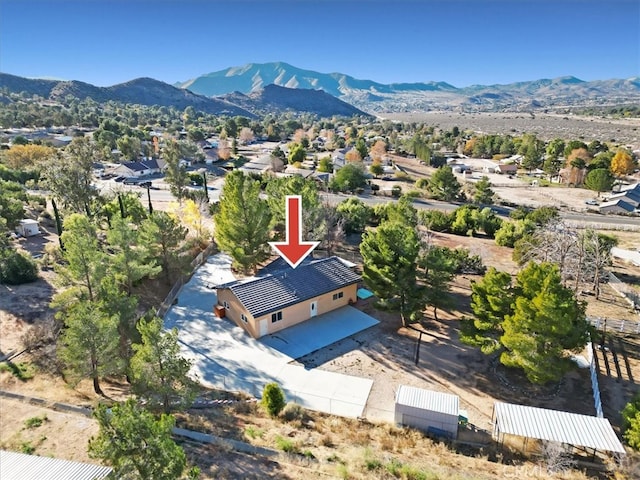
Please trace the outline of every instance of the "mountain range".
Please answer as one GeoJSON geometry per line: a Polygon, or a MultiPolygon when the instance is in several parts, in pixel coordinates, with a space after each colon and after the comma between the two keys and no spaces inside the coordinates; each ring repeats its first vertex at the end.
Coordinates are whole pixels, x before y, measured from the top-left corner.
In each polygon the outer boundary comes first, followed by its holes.
{"type": "MultiPolygon", "coordinates": [[[[379,114],[386,112],[413,112],[439,110],[466,112],[493,111],[529,111],[564,107],[631,104],[640,102],[640,77],[586,82],[572,76],[499,85],[475,85],[459,88],[445,82],[424,82],[384,84],[369,80],[362,80],[340,73],[322,73],[298,68],[282,62],[275,62],[232,67],[172,85],[149,78],[140,78],[108,87],[99,87],[79,81],[29,79],[0,72],[0,89],[15,93],[24,92],[54,101],[64,101],[69,96],[81,99],[90,98],[98,102],[113,101],[146,105],[158,105],[183,109],[190,106],[205,113],[252,117],[269,112],[308,112],[322,117],[379,114]]],[[[6,103],[9,98],[0,91],[0,103],[6,103]]]]}
{"type": "Polygon", "coordinates": [[[513,83],[504,85],[473,85],[461,89],[444,82],[428,82],[383,84],[369,80],[362,80],[340,73],[322,73],[298,68],[283,62],[259,64],[249,64],[206,74],[184,82],[179,82],[174,85],[205,96],[223,95],[233,91],[249,94],[270,84],[293,88],[320,89],[367,112],[386,112],[444,110],[477,111],[526,110],[567,106],[615,105],[640,101],[640,77],[586,82],[572,76],[513,83]]]}
{"type": "MultiPolygon", "coordinates": [[[[369,115],[321,90],[306,90],[281,87],[276,85],[269,85],[248,95],[238,92],[213,98],[202,95],[149,78],[140,78],[108,87],[99,87],[79,81],[63,81],[25,78],[0,72],[0,88],[12,93],[24,92],[31,96],[35,95],[51,101],[64,102],[68,96],[80,99],[90,98],[99,103],[110,101],[135,104],[174,107],[181,110],[191,106],[197,110],[212,114],[253,117],[269,112],[307,112],[323,117],[340,116],[369,115]]],[[[10,101],[0,92],[0,104],[10,101]]]]}

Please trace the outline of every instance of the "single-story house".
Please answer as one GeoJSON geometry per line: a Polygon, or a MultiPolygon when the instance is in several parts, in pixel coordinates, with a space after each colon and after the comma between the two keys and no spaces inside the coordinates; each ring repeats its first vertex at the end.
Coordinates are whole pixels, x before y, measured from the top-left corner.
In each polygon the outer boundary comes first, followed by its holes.
{"type": "Polygon", "coordinates": [[[287,176],[292,176],[297,175],[302,177],[305,178],[312,176],[315,170],[302,168],[297,168],[289,164],[285,169],[283,173],[287,176]]]}
{"type": "Polygon", "coordinates": [[[438,437],[445,437],[451,439],[457,438],[460,415],[459,404],[459,396],[403,385],[396,392],[394,418],[396,424],[415,428],[438,437]]]}
{"type": "Polygon", "coordinates": [[[635,208],[638,208],[640,205],[640,193],[632,189],[628,189],[628,190],[608,196],[608,201],[610,202],[620,200],[630,204],[635,208]]]}
{"type": "Polygon", "coordinates": [[[613,201],[609,201],[601,204],[599,207],[599,212],[604,213],[625,214],[634,213],[635,207],[631,204],[622,199],[618,199],[613,201]]]}
{"type": "Polygon", "coordinates": [[[495,173],[504,174],[516,174],[518,169],[517,165],[513,164],[500,164],[495,171],[495,173]]]}
{"type": "Polygon", "coordinates": [[[113,174],[128,177],[139,177],[152,174],[161,173],[163,165],[157,159],[150,159],[138,162],[125,162],[121,164],[112,171],[113,174]]]}
{"type": "Polygon", "coordinates": [[[266,154],[258,157],[246,163],[238,169],[242,171],[247,174],[252,173],[256,173],[260,174],[274,169],[274,162],[277,157],[274,157],[270,154],[266,154]]]}
{"type": "Polygon", "coordinates": [[[348,148],[343,148],[334,151],[331,156],[334,172],[338,170],[346,165],[346,155],[350,149],[348,148]]]}
{"type": "Polygon", "coordinates": [[[39,225],[36,220],[28,219],[22,219],[16,227],[16,232],[20,235],[24,237],[29,237],[34,236],[40,234],[39,225]]]}
{"type": "Polygon", "coordinates": [[[640,183],[634,183],[636,184],[625,185],[620,188],[620,192],[634,192],[639,195],[640,195],[640,183]]]}
{"type": "MultiPolygon", "coordinates": [[[[235,281],[218,287],[217,292],[218,304],[223,307],[224,314],[244,329],[255,338],[274,333],[312,318],[355,302],[357,298],[357,284],[360,280],[360,276],[336,257],[305,261],[295,269],[283,264],[281,268],[266,268],[267,273],[251,279],[235,281]]],[[[217,310],[218,316],[223,313],[217,310]]]]}

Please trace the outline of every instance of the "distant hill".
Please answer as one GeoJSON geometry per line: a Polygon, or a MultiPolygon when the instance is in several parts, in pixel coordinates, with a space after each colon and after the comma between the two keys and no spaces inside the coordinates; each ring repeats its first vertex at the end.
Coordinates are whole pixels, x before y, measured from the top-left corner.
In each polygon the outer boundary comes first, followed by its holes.
{"type": "Polygon", "coordinates": [[[368,114],[337,98],[321,90],[293,88],[284,87],[271,84],[259,90],[246,95],[239,92],[234,92],[217,98],[227,101],[257,114],[263,114],[271,112],[283,113],[289,111],[313,113],[321,117],[329,117],[335,115],[349,117],[358,115],[367,116],[368,114]]]}
{"type": "Polygon", "coordinates": [[[146,105],[156,105],[176,108],[181,110],[189,106],[204,112],[214,114],[238,115],[248,117],[255,117],[253,113],[220,99],[210,98],[190,92],[150,78],[140,78],[124,83],[108,87],[99,87],[79,81],[63,81],[31,79],[16,76],[0,72],[0,88],[5,88],[14,93],[25,92],[30,95],[38,95],[46,99],[62,101],[69,95],[79,99],[91,98],[100,103],[108,101],[146,105]]]}
{"type": "Polygon", "coordinates": [[[612,105],[640,101],[640,78],[604,80],[587,82],[571,76],[552,79],[544,79],[500,85],[475,85],[463,88],[457,88],[445,82],[423,82],[384,84],[368,80],[362,80],[340,73],[322,73],[298,68],[283,62],[274,63],[250,64],[210,73],[174,85],[205,96],[225,95],[235,92],[247,95],[260,90],[271,84],[292,88],[322,90],[362,110],[369,112],[389,112],[439,110],[478,111],[513,111],[571,106],[612,105]]]}

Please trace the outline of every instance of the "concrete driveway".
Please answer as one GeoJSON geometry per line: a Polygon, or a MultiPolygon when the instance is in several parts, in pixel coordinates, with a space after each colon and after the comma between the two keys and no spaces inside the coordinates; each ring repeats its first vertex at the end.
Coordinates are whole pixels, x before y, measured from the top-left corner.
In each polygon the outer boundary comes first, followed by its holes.
{"type": "Polygon", "coordinates": [[[230,270],[231,260],[225,255],[219,254],[209,258],[195,273],[179,294],[177,303],[165,315],[165,328],[178,328],[183,355],[193,361],[192,373],[207,387],[233,391],[242,391],[259,398],[266,383],[276,382],[284,389],[287,400],[293,401],[307,408],[347,417],[361,417],[372,386],[372,380],[314,369],[308,370],[301,366],[289,364],[294,359],[316,350],[378,323],[375,319],[351,307],[328,313],[324,323],[322,315],[295,328],[279,332],[260,341],[254,339],[229,319],[219,319],[213,315],[213,308],[217,301],[215,286],[235,280],[230,270]]]}

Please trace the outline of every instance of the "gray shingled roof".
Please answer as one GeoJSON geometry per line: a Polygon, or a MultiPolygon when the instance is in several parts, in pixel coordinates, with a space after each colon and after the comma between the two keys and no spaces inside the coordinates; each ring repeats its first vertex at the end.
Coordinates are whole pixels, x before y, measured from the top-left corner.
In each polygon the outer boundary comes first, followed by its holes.
{"type": "Polygon", "coordinates": [[[290,268],[274,274],[243,282],[235,282],[218,287],[230,289],[254,318],[260,317],[298,303],[355,283],[360,280],[360,276],[345,265],[336,257],[313,261],[306,265],[302,265],[295,269],[290,268]]]}

